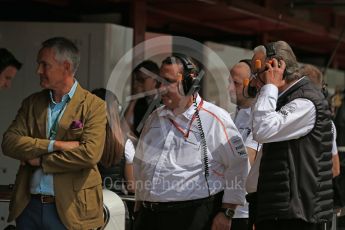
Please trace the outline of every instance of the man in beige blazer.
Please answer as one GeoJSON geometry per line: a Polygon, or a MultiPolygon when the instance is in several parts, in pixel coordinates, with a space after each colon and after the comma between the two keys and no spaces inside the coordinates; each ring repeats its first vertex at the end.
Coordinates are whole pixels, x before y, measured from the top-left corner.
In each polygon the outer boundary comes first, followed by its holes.
{"type": "Polygon", "coordinates": [[[3,153],[8,156],[21,161],[17,175],[14,190],[11,201],[8,221],[16,220],[17,229],[93,229],[103,225],[102,192],[101,178],[96,165],[102,154],[105,136],[106,115],[104,102],[81,87],[74,77],[79,64],[79,52],[75,44],[66,38],[56,37],[43,42],[37,58],[38,66],[37,72],[40,78],[40,85],[44,90],[34,94],[25,99],[16,117],[4,135],[2,145],[3,153]]]}

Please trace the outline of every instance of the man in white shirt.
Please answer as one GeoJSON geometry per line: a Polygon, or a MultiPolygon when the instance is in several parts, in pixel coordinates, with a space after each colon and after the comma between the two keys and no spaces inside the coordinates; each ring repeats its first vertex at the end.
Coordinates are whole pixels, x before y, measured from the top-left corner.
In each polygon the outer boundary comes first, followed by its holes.
{"type": "MultiPolygon", "coordinates": [[[[249,134],[251,134],[251,107],[254,101],[254,99],[247,94],[245,81],[249,81],[251,77],[251,60],[245,59],[239,62],[232,67],[230,71],[229,82],[229,91],[231,102],[236,104],[237,108],[234,120],[236,126],[241,134],[244,142],[246,141],[249,134]]],[[[248,219],[249,215],[248,208],[248,203],[246,202],[244,206],[240,206],[236,209],[234,217],[232,221],[232,230],[248,230],[248,219]]],[[[255,156],[256,151],[249,151],[247,149],[250,165],[253,163],[255,156]]],[[[256,149],[257,143],[251,138],[251,142],[252,149],[256,149]]]]}
{"type": "Polygon", "coordinates": [[[297,60],[290,46],[283,40],[254,48],[254,55],[252,61],[252,70],[255,74],[255,78],[251,84],[256,86],[259,91],[258,97],[253,109],[253,136],[256,141],[263,144],[262,154],[257,184],[257,204],[256,229],[316,229],[332,218],[332,153],[332,126],[327,102],[321,92],[314,87],[310,81],[299,73],[297,60]]]}
{"type": "Polygon", "coordinates": [[[146,122],[138,144],[134,161],[134,173],[136,180],[136,196],[138,213],[135,222],[135,229],[148,229],[152,230],[169,229],[229,229],[236,205],[243,205],[245,199],[244,182],[248,171],[247,154],[240,134],[226,111],[214,105],[203,100],[197,93],[202,75],[189,57],[179,54],[175,54],[163,60],[160,73],[162,80],[161,90],[165,91],[162,96],[163,106],[154,111],[146,122]]]}

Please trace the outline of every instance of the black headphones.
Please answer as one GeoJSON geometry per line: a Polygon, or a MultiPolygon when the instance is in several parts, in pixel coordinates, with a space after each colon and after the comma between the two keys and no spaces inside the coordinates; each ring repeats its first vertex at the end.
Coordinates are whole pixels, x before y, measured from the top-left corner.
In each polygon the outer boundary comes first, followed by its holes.
{"type": "Polygon", "coordinates": [[[183,54],[177,53],[173,53],[172,57],[174,57],[180,60],[183,66],[182,83],[182,85],[184,96],[187,96],[192,95],[197,92],[200,88],[200,80],[198,77],[199,71],[195,65],[190,59],[190,58],[183,54]]]}
{"type": "Polygon", "coordinates": [[[264,46],[266,50],[266,57],[271,58],[276,55],[276,50],[274,46],[274,43],[272,42],[270,43],[264,45],[264,46]]]}
{"type": "MultiPolygon", "coordinates": [[[[274,42],[270,42],[272,43],[265,44],[264,46],[266,50],[266,57],[271,58],[276,58],[273,56],[276,56],[276,50],[274,46],[274,42]]],[[[283,78],[284,80],[286,76],[291,74],[293,73],[290,73],[287,69],[287,68],[286,66],[283,74],[283,78]]],[[[279,60],[281,59],[277,58],[279,62],[279,60]]]]}
{"type": "MultiPolygon", "coordinates": [[[[244,85],[242,93],[245,98],[255,98],[257,93],[257,91],[256,87],[251,86],[250,83],[251,78],[250,80],[251,75],[250,77],[249,75],[249,80],[248,85],[244,85]],[[247,96],[245,93],[245,89],[247,86],[247,96]]],[[[249,59],[243,59],[238,62],[240,63],[242,62],[248,65],[250,69],[251,72],[251,60],[249,59]]]]}
{"type": "Polygon", "coordinates": [[[239,61],[239,63],[242,62],[248,65],[251,71],[251,59],[243,59],[239,61]]]}

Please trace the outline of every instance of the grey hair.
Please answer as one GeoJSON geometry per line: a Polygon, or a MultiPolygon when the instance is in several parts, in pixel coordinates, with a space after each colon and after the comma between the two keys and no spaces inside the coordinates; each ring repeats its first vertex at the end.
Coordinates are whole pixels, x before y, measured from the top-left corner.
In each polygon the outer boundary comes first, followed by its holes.
{"type": "MultiPolygon", "coordinates": [[[[299,72],[299,67],[296,56],[295,55],[292,49],[289,45],[289,44],[284,41],[275,41],[277,42],[267,43],[266,47],[271,46],[273,46],[275,50],[275,54],[269,57],[266,58],[268,59],[275,58],[279,60],[283,60],[286,64],[286,68],[284,73],[285,77],[285,80],[288,82],[301,78],[302,76],[299,72]]],[[[262,51],[266,54],[267,54],[266,49],[265,46],[259,46],[254,49],[254,52],[261,51],[262,51]]]]}
{"type": "Polygon", "coordinates": [[[42,43],[42,48],[40,49],[46,48],[50,48],[54,49],[56,53],[55,56],[56,59],[61,62],[66,60],[72,64],[72,74],[75,75],[75,74],[78,69],[80,62],[80,55],[79,50],[75,44],[70,40],[66,38],[62,37],[54,37],[47,40],[42,43]]]}

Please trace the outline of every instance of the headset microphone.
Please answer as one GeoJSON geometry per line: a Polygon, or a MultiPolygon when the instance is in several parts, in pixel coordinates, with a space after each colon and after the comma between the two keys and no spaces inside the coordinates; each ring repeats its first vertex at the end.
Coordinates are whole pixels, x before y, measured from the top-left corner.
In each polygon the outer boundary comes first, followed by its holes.
{"type": "Polygon", "coordinates": [[[256,87],[252,86],[249,84],[248,83],[247,92],[248,96],[252,98],[255,98],[257,94],[257,90],[256,87]]]}
{"type": "Polygon", "coordinates": [[[261,60],[257,59],[256,61],[255,59],[255,70],[259,70],[263,67],[262,66],[261,60]]]}
{"type": "MultiPolygon", "coordinates": [[[[249,98],[249,97],[254,98],[255,98],[257,93],[257,89],[249,84],[251,81],[249,77],[245,79],[243,79],[243,89],[242,93],[244,97],[249,98]]],[[[244,60],[240,60],[239,63],[242,62],[248,65],[248,66],[251,71],[251,60],[249,59],[242,59],[244,60]]],[[[257,68],[259,64],[261,69],[261,62],[260,60],[256,60],[255,63],[255,68],[257,68]]]]}
{"type": "Polygon", "coordinates": [[[257,93],[257,89],[254,87],[250,85],[250,80],[248,78],[243,80],[243,96],[247,98],[255,98],[257,93]],[[246,94],[248,95],[245,95],[245,91],[248,93],[246,94]],[[246,89],[247,89],[247,91],[245,90],[246,89]]]}
{"type": "Polygon", "coordinates": [[[245,78],[247,79],[243,79],[243,87],[246,88],[249,84],[250,81],[249,78],[245,78]]]}

